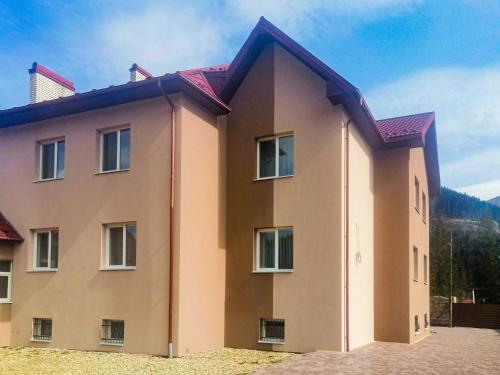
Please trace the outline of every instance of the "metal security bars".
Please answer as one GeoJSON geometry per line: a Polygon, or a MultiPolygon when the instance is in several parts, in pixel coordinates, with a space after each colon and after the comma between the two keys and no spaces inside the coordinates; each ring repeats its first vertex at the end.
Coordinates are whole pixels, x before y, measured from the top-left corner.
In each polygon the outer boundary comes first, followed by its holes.
{"type": "Polygon", "coordinates": [[[259,342],[264,343],[283,343],[285,335],[285,321],[281,319],[260,319],[260,337],[259,342]]]}
{"type": "Polygon", "coordinates": [[[116,345],[123,345],[124,341],[124,321],[118,320],[103,320],[101,332],[101,343],[105,344],[116,345]]]}
{"type": "Polygon", "coordinates": [[[33,318],[32,340],[37,341],[52,341],[52,319],[33,318]]]}

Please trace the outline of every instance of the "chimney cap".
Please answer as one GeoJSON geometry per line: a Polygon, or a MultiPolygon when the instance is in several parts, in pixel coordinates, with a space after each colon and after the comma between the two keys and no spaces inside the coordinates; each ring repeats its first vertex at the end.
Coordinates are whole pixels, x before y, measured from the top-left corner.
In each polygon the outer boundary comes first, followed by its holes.
{"type": "Polygon", "coordinates": [[[131,72],[137,71],[138,72],[148,78],[150,78],[154,76],[136,63],[134,63],[129,70],[131,72]]]}
{"type": "Polygon", "coordinates": [[[38,73],[46,77],[67,88],[72,91],[76,91],[73,82],[70,81],[54,72],[42,65],[37,63],[38,62],[34,62],[29,70],[28,68],[29,74],[38,73]]]}

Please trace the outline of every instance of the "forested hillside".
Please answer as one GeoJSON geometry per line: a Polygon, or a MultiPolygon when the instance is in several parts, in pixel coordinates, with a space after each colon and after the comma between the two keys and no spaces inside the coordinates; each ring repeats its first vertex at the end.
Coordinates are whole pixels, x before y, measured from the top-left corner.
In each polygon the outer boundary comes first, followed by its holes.
{"type": "Polygon", "coordinates": [[[474,287],[477,302],[488,303],[500,303],[500,208],[478,199],[443,187],[441,196],[434,198],[431,207],[431,232],[430,255],[431,295],[449,296],[450,290],[450,247],[453,236],[453,295],[459,298],[470,298],[474,287]]]}

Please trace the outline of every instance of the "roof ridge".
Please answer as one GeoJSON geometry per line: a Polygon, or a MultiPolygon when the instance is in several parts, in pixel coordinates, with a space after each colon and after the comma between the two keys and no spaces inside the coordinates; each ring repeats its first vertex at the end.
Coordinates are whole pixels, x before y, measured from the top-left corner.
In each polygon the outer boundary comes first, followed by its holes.
{"type": "Polygon", "coordinates": [[[433,111],[428,111],[430,112],[426,112],[411,114],[399,116],[390,117],[381,119],[376,119],[377,123],[379,121],[391,120],[417,116],[435,114],[435,112],[433,111]]]}

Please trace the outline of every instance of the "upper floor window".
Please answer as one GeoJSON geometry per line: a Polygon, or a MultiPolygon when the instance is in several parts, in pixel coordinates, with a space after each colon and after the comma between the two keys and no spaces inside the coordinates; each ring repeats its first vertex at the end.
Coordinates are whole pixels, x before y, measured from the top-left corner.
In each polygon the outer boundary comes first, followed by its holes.
{"type": "Polygon", "coordinates": [[[64,178],[65,162],[65,140],[57,140],[59,141],[44,142],[40,143],[39,149],[40,151],[39,159],[40,163],[39,168],[39,180],[46,180],[64,178]]]}
{"type": "Polygon", "coordinates": [[[7,303],[11,302],[11,292],[12,272],[11,267],[12,261],[0,261],[0,303],[7,303]]]}
{"type": "Polygon", "coordinates": [[[422,192],[422,218],[424,222],[425,224],[427,220],[427,199],[426,194],[422,192]]]}
{"type": "Polygon", "coordinates": [[[105,268],[112,269],[135,268],[136,264],[136,226],[135,222],[130,224],[115,224],[106,226],[106,251],[105,268]]]}
{"type": "Polygon", "coordinates": [[[101,172],[117,171],[122,170],[126,170],[130,168],[130,129],[119,129],[121,130],[105,131],[101,132],[101,172]]]}
{"type": "Polygon", "coordinates": [[[415,183],[414,181],[415,187],[415,207],[418,212],[420,212],[420,186],[419,181],[416,176],[415,179],[415,183]]]}
{"type": "Polygon", "coordinates": [[[262,179],[289,176],[292,176],[294,172],[294,137],[290,135],[259,139],[257,143],[257,178],[262,179]]]}
{"type": "Polygon", "coordinates": [[[256,232],[256,272],[268,272],[293,271],[293,229],[289,228],[281,228],[279,229],[261,229],[256,232]]]}
{"type": "Polygon", "coordinates": [[[418,248],[414,246],[413,251],[413,279],[414,281],[418,281],[418,248]]]}
{"type": "Polygon", "coordinates": [[[33,269],[42,271],[43,270],[53,271],[57,270],[58,266],[59,231],[57,229],[53,230],[38,230],[35,232],[34,247],[34,256],[33,269]]]}

